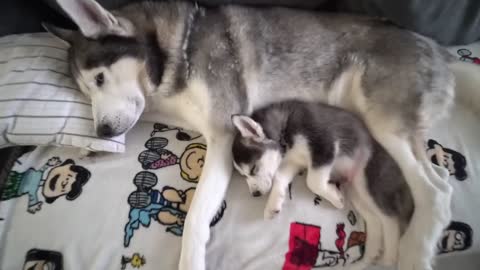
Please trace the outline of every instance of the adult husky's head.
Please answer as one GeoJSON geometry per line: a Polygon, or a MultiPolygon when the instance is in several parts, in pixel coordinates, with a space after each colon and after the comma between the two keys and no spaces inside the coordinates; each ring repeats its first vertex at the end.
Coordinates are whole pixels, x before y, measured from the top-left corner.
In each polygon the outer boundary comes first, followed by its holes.
{"type": "Polygon", "coordinates": [[[83,93],[91,99],[92,103],[94,123],[98,135],[104,137],[110,137],[119,135],[128,131],[136,122],[145,108],[145,98],[157,90],[162,83],[164,74],[168,68],[168,54],[166,49],[173,46],[167,39],[171,39],[179,27],[172,26],[166,20],[173,21],[171,17],[179,14],[170,14],[164,19],[154,16],[160,7],[151,4],[151,10],[147,9],[147,4],[128,7],[120,12],[110,12],[106,10],[93,0],[59,0],[58,4],[79,27],[79,31],[75,31],[63,29],[49,25],[44,25],[48,31],[70,44],[69,55],[70,69],[83,93]],[[138,25],[142,25],[142,29],[138,29],[138,25]]]}

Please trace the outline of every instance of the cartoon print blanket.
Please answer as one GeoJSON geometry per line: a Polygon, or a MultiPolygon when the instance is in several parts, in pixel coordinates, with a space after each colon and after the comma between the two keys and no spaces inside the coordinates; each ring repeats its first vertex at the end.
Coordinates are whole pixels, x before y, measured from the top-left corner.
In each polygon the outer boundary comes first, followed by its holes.
{"type": "MultiPolygon", "coordinates": [[[[0,270],[33,269],[64,269],[73,270],[96,269],[160,269],[164,270],[177,269],[184,223],[202,168],[207,148],[202,138],[197,134],[158,123],[139,123],[127,136],[129,147],[124,154],[100,154],[94,157],[81,158],[78,149],[39,147],[19,158],[7,178],[5,187],[0,195],[0,270]]],[[[273,270],[348,269],[361,261],[366,237],[363,220],[349,205],[341,212],[307,190],[303,177],[293,182],[289,190],[289,197],[281,214],[275,220],[263,221],[263,214],[266,198],[254,198],[249,195],[247,186],[239,176],[235,174],[225,199],[211,223],[212,234],[207,251],[208,269],[245,270],[273,270]]],[[[433,163],[448,170],[454,190],[453,203],[453,220],[438,243],[438,269],[477,269],[480,264],[480,219],[477,214],[480,206],[480,162],[480,145],[477,140],[480,129],[477,118],[470,112],[457,106],[452,115],[429,132],[425,145],[425,150],[433,163]]],[[[480,54],[469,47],[471,53],[468,59],[480,54]]],[[[467,57],[464,50],[459,57],[467,57]]]]}

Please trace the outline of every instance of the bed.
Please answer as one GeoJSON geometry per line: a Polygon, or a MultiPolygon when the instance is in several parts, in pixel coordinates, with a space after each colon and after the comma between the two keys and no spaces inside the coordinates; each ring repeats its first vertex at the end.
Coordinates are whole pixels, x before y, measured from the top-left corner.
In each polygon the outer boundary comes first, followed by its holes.
{"type": "MultiPolygon", "coordinates": [[[[32,89],[22,86],[22,101],[5,98],[0,100],[0,127],[4,129],[0,144],[4,146],[29,144],[25,137],[27,127],[37,123],[13,114],[6,115],[7,110],[20,109],[29,112],[35,110],[49,110],[44,99],[54,96],[58,99],[66,88],[69,94],[61,97],[69,99],[68,120],[54,121],[51,117],[40,125],[53,125],[59,129],[36,137],[37,147],[12,147],[1,149],[0,159],[3,169],[0,174],[0,270],[33,269],[160,269],[164,270],[177,269],[184,221],[202,168],[207,147],[202,137],[193,132],[145,120],[141,121],[123,138],[117,138],[107,143],[92,140],[92,130],[79,134],[87,126],[91,126],[88,106],[66,74],[56,74],[56,85],[46,85],[55,92],[34,92],[37,98],[31,98],[32,89]],[[117,153],[99,153],[93,156],[86,156],[77,146],[117,153]],[[72,111],[79,114],[71,117],[72,111]]],[[[356,269],[362,262],[365,239],[364,221],[349,204],[343,211],[335,210],[326,202],[308,191],[301,175],[289,188],[289,197],[281,214],[275,220],[263,221],[263,210],[267,198],[254,198],[249,195],[247,186],[239,176],[235,174],[223,203],[211,223],[212,236],[207,249],[207,269],[248,270],[268,269],[303,270],[324,268],[331,269],[356,269]]],[[[425,141],[425,150],[437,169],[448,171],[450,184],[454,187],[452,207],[454,218],[439,242],[436,270],[463,269],[480,269],[480,219],[476,214],[480,205],[480,166],[476,161],[480,156],[480,145],[477,140],[480,129],[477,116],[467,108],[457,104],[449,117],[430,130],[425,141]]],[[[51,60],[55,68],[64,69],[65,47],[50,40],[47,34],[10,36],[0,41],[0,50],[11,47],[8,42],[23,42],[24,47],[7,52],[9,59],[0,61],[0,91],[20,75],[30,74],[30,84],[45,86],[44,70],[36,66],[51,60]],[[37,53],[55,53],[36,62],[16,62],[33,43],[37,53]]],[[[451,47],[449,51],[461,60],[480,65],[480,42],[466,46],[451,47]]],[[[8,88],[20,96],[18,88],[8,88]]],[[[45,130],[35,130],[37,136],[45,130]]],[[[380,267],[370,267],[369,269],[387,269],[380,267]]]]}

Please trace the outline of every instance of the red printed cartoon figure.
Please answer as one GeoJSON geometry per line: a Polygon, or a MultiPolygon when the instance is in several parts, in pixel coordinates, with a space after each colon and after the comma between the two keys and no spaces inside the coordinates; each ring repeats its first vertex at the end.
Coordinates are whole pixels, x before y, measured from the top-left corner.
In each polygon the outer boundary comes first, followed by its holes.
{"type": "Polygon", "coordinates": [[[457,52],[458,55],[460,55],[460,58],[458,58],[462,61],[473,63],[479,65],[480,65],[480,58],[472,56],[471,57],[472,53],[470,50],[466,49],[459,49],[457,52]]]}
{"type": "Polygon", "coordinates": [[[290,229],[289,250],[286,255],[286,259],[282,270],[307,270],[328,267],[333,267],[339,265],[343,266],[349,263],[354,263],[361,259],[363,255],[365,246],[365,232],[351,232],[347,242],[347,234],[345,231],[345,224],[341,223],[337,224],[336,232],[337,236],[335,243],[337,250],[327,250],[322,248],[321,241],[321,228],[317,226],[313,225],[298,223],[292,223],[290,229]]]}

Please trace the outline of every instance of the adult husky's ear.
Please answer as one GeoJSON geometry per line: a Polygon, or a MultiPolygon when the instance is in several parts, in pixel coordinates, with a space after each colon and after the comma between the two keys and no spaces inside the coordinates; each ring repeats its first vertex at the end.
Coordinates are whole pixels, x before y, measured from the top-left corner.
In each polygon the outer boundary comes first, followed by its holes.
{"type": "Polygon", "coordinates": [[[55,36],[71,45],[72,44],[74,39],[75,31],[57,27],[48,23],[42,22],[42,25],[47,31],[55,36]]]}
{"type": "Polygon", "coordinates": [[[57,0],[58,5],[63,9],[76,24],[79,28],[81,32],[85,37],[96,38],[102,34],[108,34],[121,33],[122,31],[117,19],[110,13],[93,0],[57,0]]]}
{"type": "Polygon", "coordinates": [[[232,115],[231,120],[232,118],[232,122],[235,127],[240,133],[242,137],[247,138],[251,138],[257,140],[262,140],[266,138],[262,127],[255,121],[251,118],[247,116],[241,115],[232,115]]]}

